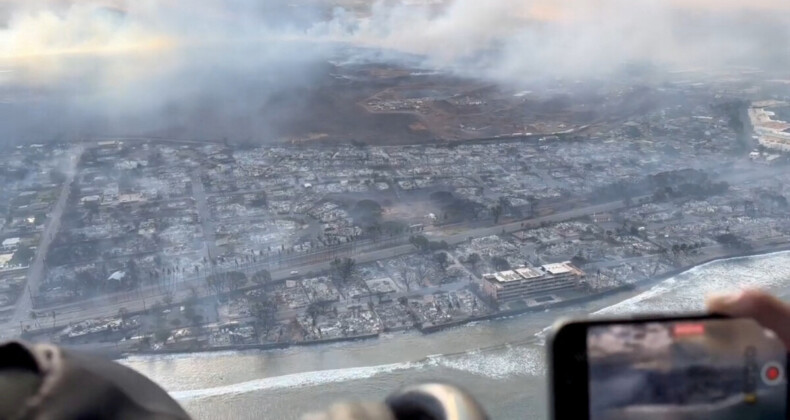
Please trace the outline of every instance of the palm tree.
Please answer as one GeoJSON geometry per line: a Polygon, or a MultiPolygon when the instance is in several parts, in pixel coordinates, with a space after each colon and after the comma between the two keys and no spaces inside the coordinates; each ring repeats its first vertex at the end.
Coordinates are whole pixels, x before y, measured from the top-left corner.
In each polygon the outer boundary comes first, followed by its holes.
{"type": "Polygon", "coordinates": [[[125,324],[128,313],[128,312],[127,308],[123,307],[122,307],[118,309],[117,315],[121,320],[121,324],[123,325],[125,324]]]}
{"type": "Polygon", "coordinates": [[[494,218],[494,223],[496,224],[498,223],[503,211],[503,207],[499,204],[494,206],[491,209],[491,213],[494,218]]]}
{"type": "Polygon", "coordinates": [[[530,218],[534,215],[536,204],[537,206],[538,200],[534,195],[528,195],[526,198],[527,202],[528,201],[530,213],[530,218]]]}

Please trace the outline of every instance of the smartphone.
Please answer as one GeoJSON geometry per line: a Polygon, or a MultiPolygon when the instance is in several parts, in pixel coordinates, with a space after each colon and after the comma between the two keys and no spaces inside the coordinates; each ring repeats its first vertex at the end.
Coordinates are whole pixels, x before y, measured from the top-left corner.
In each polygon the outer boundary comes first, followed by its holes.
{"type": "Polygon", "coordinates": [[[786,419],[788,391],[786,374],[788,350],[776,335],[750,319],[703,315],[680,317],[644,317],[566,321],[557,324],[548,340],[550,410],[552,419],[628,420],[679,419],[786,419]]]}

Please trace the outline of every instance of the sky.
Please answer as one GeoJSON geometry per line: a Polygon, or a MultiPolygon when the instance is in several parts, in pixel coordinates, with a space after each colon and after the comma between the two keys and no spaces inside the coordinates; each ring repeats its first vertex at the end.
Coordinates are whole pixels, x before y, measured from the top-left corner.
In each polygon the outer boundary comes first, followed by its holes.
{"type": "MultiPolygon", "coordinates": [[[[20,59],[57,54],[102,54],[134,51],[155,51],[182,43],[205,42],[219,31],[237,37],[261,34],[250,31],[249,25],[257,23],[256,13],[270,13],[279,6],[283,9],[293,8],[287,2],[277,1],[266,11],[256,7],[255,2],[234,0],[220,4],[203,0],[186,3],[172,0],[148,0],[134,1],[112,0],[3,0],[0,6],[0,21],[6,26],[0,30],[0,59],[20,59]]],[[[427,34],[452,45],[452,40],[444,37],[464,31],[471,37],[486,40],[504,35],[512,35],[518,27],[533,22],[558,22],[574,24],[604,20],[618,25],[624,19],[648,25],[662,24],[671,12],[720,14],[730,12],[775,11],[790,12],[790,2],[783,0],[672,0],[493,0],[487,1],[455,0],[444,2],[446,11],[438,15],[430,7],[420,8],[418,1],[406,2],[406,6],[398,6],[396,2],[369,2],[373,10],[372,22],[390,25],[397,22],[399,27],[384,26],[376,28],[380,33],[357,37],[358,41],[408,48],[395,40],[382,40],[381,33],[393,31],[404,37],[416,27],[419,35],[427,34]]],[[[317,28],[345,24],[339,16],[346,17],[351,14],[339,12],[331,19],[316,23],[317,28]]],[[[305,8],[327,6],[330,1],[304,1],[305,8]]],[[[341,39],[350,33],[334,34],[341,39]]]]}
{"type": "Polygon", "coordinates": [[[790,56],[790,0],[450,0],[442,2],[341,0],[338,4],[323,0],[289,1],[213,0],[0,0],[0,124],[0,135],[85,135],[101,132],[124,132],[139,126],[143,132],[192,125],[194,119],[204,119],[201,135],[214,136],[246,125],[245,133],[267,134],[268,121],[258,115],[281,92],[311,85],[340,45],[369,47],[351,52],[364,60],[366,52],[375,49],[418,55],[424,67],[512,85],[543,77],[604,77],[631,63],[645,62],[677,68],[713,68],[735,65],[765,68],[782,67],[790,56]],[[27,103],[32,109],[22,112],[20,105],[9,111],[8,103],[27,103]],[[40,130],[42,117],[51,122],[51,130],[40,130]]]}

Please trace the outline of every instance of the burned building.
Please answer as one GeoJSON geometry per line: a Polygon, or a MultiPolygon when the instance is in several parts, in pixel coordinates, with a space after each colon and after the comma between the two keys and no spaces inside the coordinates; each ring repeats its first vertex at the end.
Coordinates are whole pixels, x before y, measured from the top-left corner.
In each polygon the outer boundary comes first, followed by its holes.
{"type": "Polygon", "coordinates": [[[578,287],[586,274],[569,262],[549,264],[538,267],[525,267],[489,274],[483,275],[483,292],[498,302],[506,302],[578,287]]]}

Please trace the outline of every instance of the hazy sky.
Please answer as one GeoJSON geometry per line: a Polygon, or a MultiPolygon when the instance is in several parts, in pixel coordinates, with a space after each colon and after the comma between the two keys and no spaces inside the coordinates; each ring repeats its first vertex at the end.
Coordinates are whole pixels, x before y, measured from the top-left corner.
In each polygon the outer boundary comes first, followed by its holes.
{"type": "MultiPolygon", "coordinates": [[[[253,1],[232,0],[227,2],[158,0],[125,1],[121,0],[4,0],[0,5],[0,18],[6,26],[0,29],[0,59],[26,59],[41,55],[127,52],[132,50],[153,51],[175,47],[180,43],[209,42],[218,36],[230,36],[234,42],[246,37],[253,39],[266,33],[266,28],[251,28],[280,5],[283,10],[292,9],[288,2],[276,1],[264,10],[253,1]]],[[[605,32],[608,24],[618,25],[625,21],[639,22],[639,26],[630,29],[648,31],[659,25],[665,25],[673,13],[707,13],[713,16],[735,11],[790,11],[790,0],[497,0],[480,1],[462,0],[444,1],[444,12],[437,13],[434,8],[420,8],[422,2],[413,0],[400,7],[395,1],[372,2],[372,21],[381,26],[367,29],[362,22],[360,29],[365,29],[370,39],[356,38],[361,42],[379,43],[394,47],[407,47],[396,42],[386,42],[387,36],[429,35],[452,46],[452,39],[442,37],[467,32],[466,38],[486,40],[513,35],[521,26],[542,21],[583,24],[598,21],[598,31],[605,32]],[[400,27],[390,27],[397,22],[400,27]]],[[[333,34],[338,38],[351,39],[348,23],[337,17],[321,21],[316,12],[316,26],[345,25],[341,34],[333,34]]],[[[332,4],[329,0],[302,1],[307,6],[332,4]]],[[[281,36],[300,36],[300,30],[288,31],[278,27],[281,36]]],[[[618,33],[625,39],[635,34],[618,33]]],[[[351,18],[351,13],[339,13],[345,18],[351,18]]],[[[344,3],[357,4],[365,2],[355,1],[344,3]]],[[[313,31],[319,39],[323,34],[313,31]]]]}
{"type": "Polygon", "coordinates": [[[790,0],[456,0],[426,5],[413,0],[406,4],[392,0],[368,3],[346,0],[357,7],[335,7],[327,1],[255,0],[116,0],[5,0],[0,5],[0,104],[23,101],[34,108],[28,112],[0,107],[0,129],[16,135],[34,132],[42,127],[39,118],[47,118],[52,131],[71,135],[100,131],[121,132],[137,126],[142,132],[192,125],[195,118],[205,122],[200,130],[210,137],[245,126],[245,133],[265,132],[268,121],[258,115],[281,92],[309,84],[338,44],[358,45],[421,55],[425,66],[516,85],[526,80],[548,76],[605,76],[629,63],[645,61],[679,67],[713,68],[729,64],[783,68],[790,54],[790,0]]]}
{"type": "MultiPolygon", "coordinates": [[[[55,56],[135,53],[158,54],[196,45],[232,43],[261,43],[261,49],[281,40],[304,39],[315,42],[338,41],[425,54],[440,61],[471,56],[494,47],[503,50],[502,65],[520,67],[514,61],[546,61],[560,71],[569,71],[571,66],[597,67],[594,62],[615,61],[649,58],[664,62],[681,62],[707,55],[729,56],[760,45],[763,36],[755,37],[764,23],[790,23],[785,13],[790,11],[790,0],[569,0],[447,0],[439,12],[436,7],[421,7],[419,2],[371,2],[371,11],[363,16],[338,8],[331,14],[315,6],[331,3],[317,0],[305,3],[304,9],[316,9],[308,24],[297,22],[289,27],[288,20],[295,8],[284,1],[269,1],[265,8],[250,0],[233,0],[224,2],[157,0],[124,1],[120,0],[6,0],[2,3],[5,27],[0,30],[0,59],[3,64],[33,64],[37,73],[64,70],[55,56]],[[278,14],[278,7],[286,16],[275,28],[266,16],[278,14]],[[689,37],[684,26],[703,25],[696,37],[689,37]],[[757,18],[749,13],[762,13],[768,10],[778,12],[757,18]]],[[[781,41],[765,48],[780,48],[781,41]]]]}

